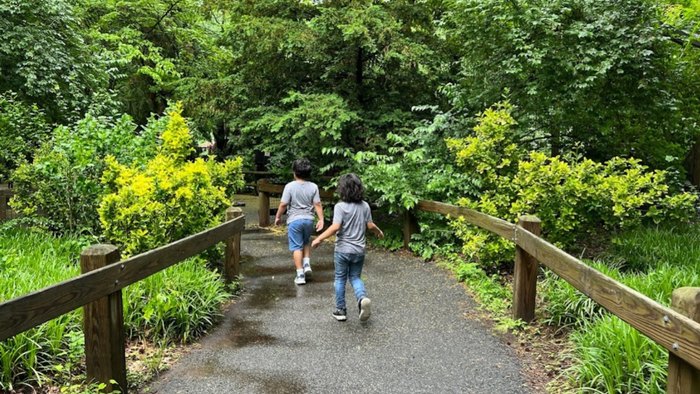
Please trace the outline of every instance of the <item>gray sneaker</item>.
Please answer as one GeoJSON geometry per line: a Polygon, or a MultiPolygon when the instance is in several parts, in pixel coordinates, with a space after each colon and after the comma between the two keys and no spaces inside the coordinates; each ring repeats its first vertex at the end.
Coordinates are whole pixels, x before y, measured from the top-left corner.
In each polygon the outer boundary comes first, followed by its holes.
{"type": "Polygon", "coordinates": [[[299,274],[295,277],[294,282],[297,285],[302,285],[306,284],[305,274],[304,276],[303,272],[302,274],[299,274]]]}
{"type": "Polygon", "coordinates": [[[358,304],[359,308],[359,317],[360,321],[364,321],[368,320],[371,314],[371,301],[369,298],[365,297],[366,298],[362,298],[358,304]]]}
{"type": "Polygon", "coordinates": [[[306,276],[310,276],[312,274],[312,270],[310,264],[305,264],[303,267],[304,275],[306,276]]]}

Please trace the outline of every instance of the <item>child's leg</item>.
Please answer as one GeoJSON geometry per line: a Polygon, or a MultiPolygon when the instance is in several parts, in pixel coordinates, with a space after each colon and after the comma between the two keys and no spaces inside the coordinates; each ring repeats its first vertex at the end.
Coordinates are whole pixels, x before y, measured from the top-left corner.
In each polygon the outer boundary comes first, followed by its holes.
{"type": "Polygon", "coordinates": [[[287,226],[288,235],[289,249],[292,253],[293,261],[296,268],[298,270],[302,269],[302,261],[304,245],[304,240],[303,227],[300,221],[293,221],[287,226]]]}
{"type": "Polygon", "coordinates": [[[345,294],[345,289],[348,276],[348,263],[346,254],[336,252],[334,256],[335,274],[335,279],[334,283],[335,291],[335,301],[337,309],[346,309],[345,294]]]}
{"type": "Polygon", "coordinates": [[[352,255],[350,263],[348,266],[348,274],[350,283],[353,288],[357,301],[359,301],[363,298],[367,297],[367,293],[364,284],[363,280],[361,279],[361,275],[365,258],[364,254],[356,254],[352,255]]]}
{"type": "Polygon", "coordinates": [[[302,268],[302,262],[303,250],[295,250],[292,252],[293,256],[293,261],[295,266],[297,270],[301,270],[302,268]]]}
{"type": "Polygon", "coordinates": [[[310,238],[313,231],[313,221],[309,220],[304,222],[303,231],[303,239],[304,241],[302,253],[303,256],[302,261],[302,266],[304,270],[304,273],[309,275],[312,273],[311,268],[310,262],[311,248],[311,240],[310,238]]]}

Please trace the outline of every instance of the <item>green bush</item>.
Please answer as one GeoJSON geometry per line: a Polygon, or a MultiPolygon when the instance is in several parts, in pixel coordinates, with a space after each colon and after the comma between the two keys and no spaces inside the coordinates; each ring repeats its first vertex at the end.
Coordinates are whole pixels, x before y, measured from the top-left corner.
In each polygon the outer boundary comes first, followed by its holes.
{"type": "Polygon", "coordinates": [[[40,216],[51,230],[63,233],[79,233],[100,234],[100,227],[97,209],[104,193],[104,187],[100,181],[105,165],[105,158],[109,155],[116,157],[125,164],[148,157],[155,144],[154,129],[149,129],[140,136],[136,136],[136,127],[131,118],[126,115],[116,119],[106,117],[98,118],[88,115],[71,127],[63,126],[56,128],[52,139],[41,146],[31,163],[22,164],[12,176],[16,194],[11,203],[14,209],[26,216],[40,216]]]}
{"type": "Polygon", "coordinates": [[[7,182],[12,171],[18,167],[23,161],[30,160],[35,150],[50,137],[50,127],[43,112],[36,105],[28,106],[17,100],[15,94],[11,92],[0,93],[0,182],[7,182]]]}
{"type": "Polygon", "coordinates": [[[136,165],[131,166],[120,164],[114,156],[106,158],[107,167],[102,179],[108,193],[101,201],[98,211],[105,237],[122,246],[123,254],[127,256],[155,248],[221,223],[224,211],[230,204],[234,191],[243,187],[242,158],[228,160],[223,163],[217,163],[212,159],[206,160],[199,158],[193,161],[187,161],[187,157],[192,153],[192,136],[179,106],[168,113],[168,122],[161,136],[162,142],[155,157],[142,166],[136,165]]]}
{"type": "MultiPolygon", "coordinates": [[[[512,127],[515,123],[510,114],[512,108],[506,103],[486,111],[479,117],[479,124],[474,129],[474,135],[459,139],[448,139],[448,145],[454,154],[461,170],[479,177],[483,190],[478,198],[467,197],[460,199],[459,204],[513,222],[522,214],[532,214],[541,218],[544,236],[559,247],[570,247],[585,236],[605,229],[610,230],[627,229],[646,223],[658,224],[665,222],[681,223],[689,221],[693,214],[697,195],[670,190],[668,174],[663,171],[651,171],[634,159],[614,158],[605,163],[597,163],[587,159],[551,157],[539,152],[526,152],[513,142],[516,138],[512,127]]],[[[512,244],[495,235],[466,224],[462,219],[452,222],[456,233],[464,242],[463,253],[487,267],[494,267],[503,262],[512,261],[512,244]]]]}

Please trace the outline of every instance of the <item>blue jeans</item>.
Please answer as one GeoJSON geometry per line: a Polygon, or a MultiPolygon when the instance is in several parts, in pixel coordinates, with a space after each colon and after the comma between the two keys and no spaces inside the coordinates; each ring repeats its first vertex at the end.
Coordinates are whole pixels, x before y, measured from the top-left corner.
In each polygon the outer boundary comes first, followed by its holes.
{"type": "Polygon", "coordinates": [[[364,284],[361,278],[361,274],[364,262],[365,254],[352,254],[335,252],[334,256],[335,270],[335,296],[336,308],[341,309],[346,309],[345,294],[346,282],[349,280],[355,294],[356,299],[359,301],[367,295],[364,284]]]}

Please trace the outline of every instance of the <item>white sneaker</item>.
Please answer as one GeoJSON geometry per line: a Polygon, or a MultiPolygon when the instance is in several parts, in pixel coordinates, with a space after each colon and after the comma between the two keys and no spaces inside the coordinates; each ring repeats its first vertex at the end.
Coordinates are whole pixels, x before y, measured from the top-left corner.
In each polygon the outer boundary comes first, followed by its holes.
{"type": "Polygon", "coordinates": [[[298,274],[295,278],[294,283],[297,285],[302,285],[306,284],[305,275],[303,274],[298,274]]]}
{"type": "Polygon", "coordinates": [[[312,270],[310,264],[309,265],[308,263],[303,266],[304,275],[307,276],[312,274],[312,270]]]}
{"type": "Polygon", "coordinates": [[[359,319],[360,321],[364,321],[368,320],[371,314],[371,301],[369,298],[365,297],[360,300],[359,305],[359,319]]]}

